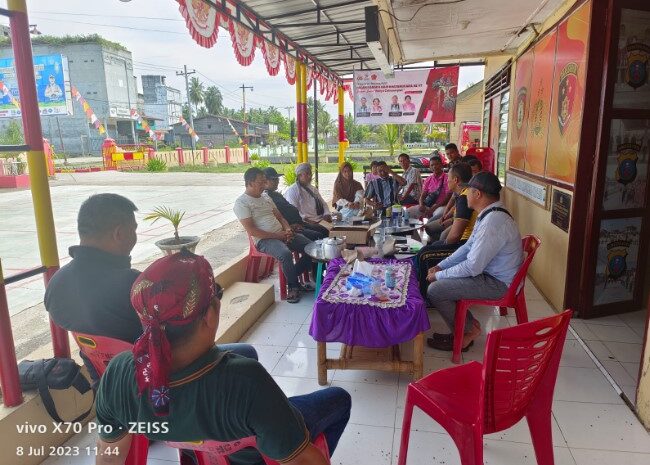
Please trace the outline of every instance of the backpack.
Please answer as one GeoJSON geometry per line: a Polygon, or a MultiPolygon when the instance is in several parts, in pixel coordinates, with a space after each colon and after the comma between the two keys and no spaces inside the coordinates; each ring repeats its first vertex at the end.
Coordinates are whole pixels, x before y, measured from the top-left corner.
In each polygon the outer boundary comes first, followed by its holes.
{"type": "MultiPolygon", "coordinates": [[[[69,358],[51,358],[53,359],[27,360],[21,361],[18,365],[20,384],[23,390],[38,390],[44,405],[49,415],[57,422],[65,422],[59,416],[49,389],[63,390],[73,387],[82,395],[91,390],[90,384],[81,372],[80,366],[73,360],[69,358]]],[[[92,408],[69,422],[79,422],[88,416],[92,410],[92,408]]]]}

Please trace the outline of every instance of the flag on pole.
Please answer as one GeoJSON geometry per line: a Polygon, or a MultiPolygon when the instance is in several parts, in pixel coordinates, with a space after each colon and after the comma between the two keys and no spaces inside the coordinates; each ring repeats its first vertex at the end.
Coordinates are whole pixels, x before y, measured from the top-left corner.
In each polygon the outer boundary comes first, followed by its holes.
{"type": "Polygon", "coordinates": [[[158,134],[154,132],[146,120],[142,118],[140,114],[138,113],[136,109],[131,109],[131,117],[137,121],[148,134],[150,138],[154,141],[159,140],[158,134]]]}
{"type": "Polygon", "coordinates": [[[183,126],[188,132],[194,140],[194,141],[198,143],[199,137],[194,130],[187,122],[183,117],[184,116],[179,116],[179,120],[183,126]]]}
{"type": "Polygon", "coordinates": [[[106,133],[105,127],[103,126],[101,122],[96,116],[94,112],[90,106],[80,93],[75,86],[71,86],[71,91],[72,95],[82,107],[87,117],[91,123],[98,131],[102,135],[106,133]]]}

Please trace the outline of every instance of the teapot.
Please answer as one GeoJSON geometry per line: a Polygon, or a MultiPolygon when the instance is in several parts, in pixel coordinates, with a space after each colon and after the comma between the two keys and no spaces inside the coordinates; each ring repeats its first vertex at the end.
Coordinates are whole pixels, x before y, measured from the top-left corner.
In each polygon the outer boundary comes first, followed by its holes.
{"type": "Polygon", "coordinates": [[[345,236],[341,237],[330,237],[323,239],[322,245],[322,249],[323,255],[325,259],[329,260],[341,257],[341,252],[345,249],[346,245],[346,240],[345,236]]]}

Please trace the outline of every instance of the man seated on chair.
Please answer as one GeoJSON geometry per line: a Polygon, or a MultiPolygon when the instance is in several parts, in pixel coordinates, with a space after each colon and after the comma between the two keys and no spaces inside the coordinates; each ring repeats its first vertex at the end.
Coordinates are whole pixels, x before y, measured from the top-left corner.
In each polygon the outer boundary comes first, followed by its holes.
{"type": "Polygon", "coordinates": [[[398,196],[399,202],[403,205],[411,205],[418,204],[422,187],[422,183],[420,171],[411,165],[409,154],[403,153],[398,156],[398,161],[403,170],[403,175],[401,176],[391,171],[392,175],[401,187],[398,196]]]}
{"type": "Polygon", "coordinates": [[[445,155],[447,159],[448,163],[448,168],[450,168],[456,164],[462,162],[462,157],[460,153],[456,144],[454,143],[449,143],[445,145],[445,155]]]}
{"type": "MultiPolygon", "coordinates": [[[[432,338],[428,338],[427,344],[435,349],[451,351],[453,347],[453,334],[457,301],[463,299],[498,299],[504,296],[523,261],[523,253],[520,234],[515,222],[500,200],[501,185],[498,178],[490,172],[480,172],[468,182],[467,205],[478,213],[473,231],[468,241],[447,258],[429,270],[427,278],[431,283],[427,291],[428,300],[439,312],[452,332],[448,334],[440,334],[434,333],[432,338]]],[[[465,325],[462,347],[465,352],[481,333],[480,323],[468,311],[465,325]]]]}
{"type": "Polygon", "coordinates": [[[130,302],[130,288],[141,272],[131,268],[131,253],[137,241],[137,224],[134,213],[137,209],[133,202],[122,196],[110,193],[92,195],[83,202],[78,212],[77,223],[80,245],[70,247],[69,252],[72,260],[55,273],[46,288],[44,300],[45,307],[54,323],[66,330],[113,338],[132,343],[143,333],[140,322],[130,302]]]}
{"type": "Polygon", "coordinates": [[[478,158],[474,158],[474,159],[469,160],[466,162],[470,165],[472,172],[473,176],[477,174],[483,170],[483,167],[481,162],[478,158]]]}
{"type": "Polygon", "coordinates": [[[266,188],[265,192],[271,199],[280,213],[289,224],[295,233],[299,233],[314,241],[328,236],[330,232],[324,227],[315,223],[309,223],[303,220],[298,209],[287,201],[283,195],[278,190],[280,175],[274,168],[270,167],[263,170],[266,180],[266,188]]]}
{"type": "Polygon", "coordinates": [[[421,193],[418,204],[409,208],[408,211],[410,217],[415,218],[421,217],[435,219],[441,217],[445,207],[451,196],[447,183],[448,174],[444,172],[441,158],[437,156],[430,157],[430,168],[432,172],[430,176],[426,178],[423,184],[421,193]]]}
{"type": "Polygon", "coordinates": [[[382,211],[398,202],[399,184],[395,178],[391,176],[391,171],[385,160],[378,162],[378,170],[379,178],[372,180],[368,186],[365,195],[368,204],[375,208],[382,211]]]}
{"type": "Polygon", "coordinates": [[[311,258],[304,252],[305,246],[312,241],[303,235],[294,232],[289,224],[280,213],[271,199],[264,192],[266,185],[266,179],[262,170],[258,168],[249,168],[244,175],[246,191],[235,201],[233,211],[247,232],[253,239],[258,250],[279,260],[288,285],[287,302],[292,303],[300,302],[300,291],[305,289],[301,289],[298,278],[302,273],[311,267],[311,258]],[[292,251],[302,254],[298,263],[294,264],[292,251]]]}
{"type": "Polygon", "coordinates": [[[292,205],[298,209],[303,220],[308,223],[318,223],[322,220],[331,221],[331,216],[329,207],[317,189],[311,185],[312,177],[312,171],[310,163],[301,163],[295,167],[296,182],[287,189],[284,195],[287,201],[292,205]]]}
{"type": "Polygon", "coordinates": [[[467,195],[469,190],[467,184],[472,177],[470,165],[464,163],[455,164],[450,170],[448,177],[448,186],[451,192],[456,193],[453,220],[445,239],[438,240],[422,248],[417,254],[418,272],[422,292],[426,291],[428,270],[450,255],[467,242],[473,230],[477,216],[477,212],[468,206],[468,199],[467,195]]]}
{"type": "MultiPolygon", "coordinates": [[[[103,336],[133,343],[142,335],[142,326],[130,300],[131,287],[140,274],[138,270],[132,269],[130,254],[137,241],[135,212],[137,208],[130,200],[117,194],[105,193],[93,195],[83,202],[78,213],[78,230],[81,245],[70,247],[69,252],[73,260],[55,273],[46,289],[44,301],[46,309],[55,323],[66,330],[96,336],[103,336]]],[[[229,344],[224,347],[256,360],[257,354],[251,346],[244,344],[229,344]]],[[[99,377],[91,362],[81,355],[93,381],[98,381],[99,377]]]]}
{"type": "Polygon", "coordinates": [[[263,464],[261,454],[290,465],[326,465],[328,460],[309,442],[321,434],[325,436],[330,452],[334,451],[349,419],[352,398],[343,388],[333,387],[288,399],[260,362],[223,350],[214,344],[219,323],[221,290],[213,277],[213,271],[205,258],[185,251],[160,259],[149,266],[134,283],[131,300],[144,329],[143,337],[136,342],[132,352],[122,352],[110,362],[100,384],[96,399],[97,422],[100,426],[98,445],[100,451],[117,448],[119,455],[98,455],[95,463],[99,465],[124,464],[132,438],[128,427],[135,422],[153,429],[146,435],[150,440],[178,442],[213,441],[228,442],[255,436],[259,452],[250,448],[231,455],[232,465],[263,464]]]}

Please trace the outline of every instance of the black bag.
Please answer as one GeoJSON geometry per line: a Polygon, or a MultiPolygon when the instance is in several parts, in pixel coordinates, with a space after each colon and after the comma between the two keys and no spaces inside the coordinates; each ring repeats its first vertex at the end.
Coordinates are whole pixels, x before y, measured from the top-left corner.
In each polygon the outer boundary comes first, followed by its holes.
{"type": "MultiPolygon", "coordinates": [[[[90,384],[81,372],[80,367],[74,360],[67,358],[53,358],[32,361],[28,360],[21,361],[18,365],[20,384],[23,390],[38,390],[44,406],[51,417],[58,422],[64,422],[59,416],[50,393],[50,389],[62,390],[74,387],[81,395],[91,390],[90,384]]],[[[69,422],[78,422],[88,416],[92,408],[69,422]]]]}
{"type": "Polygon", "coordinates": [[[425,206],[429,208],[435,204],[441,192],[442,188],[442,187],[438,189],[437,190],[430,193],[425,197],[424,202],[425,206]]]}

